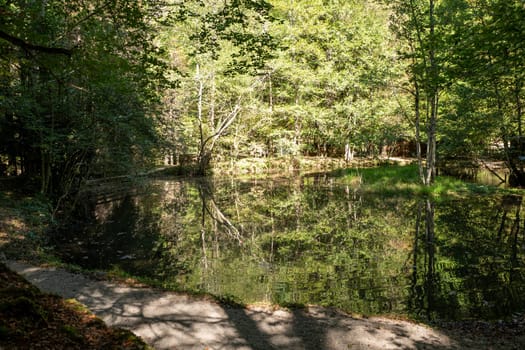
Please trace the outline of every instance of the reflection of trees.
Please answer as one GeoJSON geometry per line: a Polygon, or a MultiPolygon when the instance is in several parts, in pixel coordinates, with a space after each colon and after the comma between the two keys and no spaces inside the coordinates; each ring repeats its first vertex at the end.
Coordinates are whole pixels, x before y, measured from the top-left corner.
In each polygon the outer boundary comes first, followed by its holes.
{"type": "Polygon", "coordinates": [[[524,289],[523,276],[522,236],[524,231],[521,196],[510,196],[502,199],[489,196],[435,203],[429,200],[400,197],[388,197],[356,191],[350,187],[307,178],[302,180],[256,181],[224,181],[202,180],[162,182],[159,195],[130,197],[129,201],[108,203],[103,216],[108,226],[94,228],[93,232],[118,232],[117,244],[107,244],[113,250],[128,246],[133,255],[145,258],[116,261],[121,267],[141,262],[145,276],[153,276],[172,283],[221,295],[230,294],[242,298],[288,303],[313,303],[337,306],[365,313],[410,312],[424,318],[449,318],[480,315],[489,308],[499,315],[525,304],[519,296],[524,289]],[[412,266],[411,274],[403,270],[403,263],[408,255],[412,266]],[[155,241],[149,253],[148,240],[155,241]],[[134,230],[135,234],[129,236],[121,233],[134,230]]]}
{"type": "Polygon", "coordinates": [[[198,192],[201,206],[200,215],[200,238],[202,253],[202,258],[203,274],[201,278],[202,285],[209,289],[213,289],[213,281],[217,268],[217,260],[221,255],[221,244],[220,233],[225,233],[228,238],[237,241],[240,246],[243,242],[240,232],[220,207],[215,199],[215,189],[210,178],[200,178],[195,182],[198,192]],[[208,242],[211,239],[211,249],[213,268],[210,270],[210,264],[208,242]],[[207,236],[209,232],[213,236],[209,238],[207,236]],[[209,217],[209,226],[206,224],[209,217]]]}
{"type": "MultiPolygon", "coordinates": [[[[466,259],[468,249],[478,249],[480,255],[489,254],[491,246],[468,246],[480,231],[491,220],[479,221],[486,204],[475,207],[469,202],[445,205],[422,201],[415,205],[417,215],[415,239],[407,237],[408,227],[415,223],[407,215],[414,213],[414,202],[405,198],[387,198],[360,193],[347,186],[328,186],[320,181],[313,183],[293,181],[271,182],[214,182],[202,180],[174,183],[159,196],[138,199],[133,216],[142,216],[137,219],[117,209],[109,220],[125,217],[128,224],[142,229],[158,221],[159,236],[151,235],[156,242],[155,252],[148,255],[155,276],[219,294],[252,295],[260,292],[258,299],[290,303],[320,303],[354,309],[367,313],[403,312],[408,295],[410,310],[423,317],[454,315],[476,303],[474,293],[481,294],[475,274],[483,274],[483,278],[497,281],[498,268],[489,273],[474,271],[477,261],[466,259]],[[401,267],[406,250],[413,248],[411,290],[400,288],[401,267]],[[473,283],[472,294],[458,290],[470,288],[468,283],[473,283]]],[[[517,207],[513,203],[498,214],[498,225],[500,239],[510,245],[522,231],[517,207]]],[[[488,294],[483,299],[491,300],[488,294]]]]}
{"type": "Polygon", "coordinates": [[[498,283],[497,288],[491,289],[484,295],[487,300],[497,300],[497,302],[489,304],[489,309],[492,314],[506,314],[525,308],[525,303],[522,297],[525,288],[524,283],[525,278],[524,271],[525,265],[522,252],[523,248],[520,244],[519,239],[520,235],[524,232],[521,213],[523,200],[523,197],[518,195],[505,195],[496,203],[497,213],[493,221],[490,247],[493,252],[494,257],[492,266],[480,271],[484,280],[491,279],[488,283],[496,281],[498,283]],[[498,268],[493,268],[496,263],[498,268]]]}
{"type": "Polygon", "coordinates": [[[59,251],[69,256],[66,260],[88,268],[104,269],[113,266],[123,270],[135,273],[140,273],[150,271],[154,265],[151,261],[153,246],[157,232],[156,226],[159,221],[159,217],[156,213],[143,209],[146,205],[140,198],[128,193],[124,193],[112,200],[105,199],[101,202],[100,197],[92,198],[86,198],[80,203],[82,207],[77,209],[81,216],[71,218],[71,223],[63,229],[69,234],[60,236],[59,251]]]}
{"type": "Polygon", "coordinates": [[[242,243],[241,235],[239,231],[222,211],[217,204],[214,198],[213,186],[211,181],[207,178],[201,178],[197,183],[199,193],[202,203],[202,217],[201,217],[203,228],[204,230],[205,220],[205,214],[207,213],[212,220],[216,223],[220,225],[229,236],[235,239],[240,243],[242,243]]]}
{"type": "Polygon", "coordinates": [[[504,237],[503,236],[505,229],[508,225],[508,220],[507,220],[509,213],[514,212],[514,219],[510,218],[511,222],[509,237],[512,252],[511,257],[512,266],[516,266],[517,262],[518,246],[518,236],[521,229],[521,223],[520,214],[522,206],[522,196],[511,195],[507,195],[502,197],[502,203],[500,211],[502,212],[501,222],[499,227],[496,240],[498,243],[503,241],[504,237]]]}
{"type": "Polygon", "coordinates": [[[521,296],[524,290],[524,264],[520,239],[523,231],[522,198],[518,196],[505,196],[501,198],[495,197],[464,198],[460,201],[448,201],[435,204],[423,201],[418,204],[417,209],[415,236],[413,243],[411,285],[408,302],[408,309],[418,316],[432,319],[437,317],[449,319],[469,317],[492,318],[501,317],[525,307],[525,302],[521,296]],[[495,216],[489,213],[496,212],[495,216]]]}
{"type": "Polygon", "coordinates": [[[361,202],[361,197],[358,193],[356,189],[351,189],[349,185],[346,185],[345,188],[346,199],[348,211],[347,227],[350,228],[352,227],[353,223],[358,221],[358,209],[361,202]]]}
{"type": "Polygon", "coordinates": [[[418,203],[415,230],[415,237],[414,242],[411,292],[408,301],[409,309],[413,310],[419,317],[423,312],[428,319],[431,319],[431,314],[434,307],[434,292],[436,280],[435,271],[435,247],[434,204],[432,201],[428,199],[418,203]],[[423,271],[419,271],[420,266],[423,271]],[[419,281],[422,277],[423,282],[419,281]],[[421,246],[420,242],[424,243],[421,246]]]}

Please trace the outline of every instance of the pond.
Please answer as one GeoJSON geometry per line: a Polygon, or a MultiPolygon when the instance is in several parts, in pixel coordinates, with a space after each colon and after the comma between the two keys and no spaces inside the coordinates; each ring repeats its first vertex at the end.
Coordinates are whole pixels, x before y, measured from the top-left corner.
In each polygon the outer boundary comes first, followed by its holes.
{"type": "Polygon", "coordinates": [[[99,195],[83,202],[82,214],[83,220],[71,223],[66,230],[55,235],[56,250],[63,260],[86,268],[119,271],[167,288],[210,293],[226,300],[248,303],[269,303],[290,306],[316,304],[368,315],[381,314],[402,315],[424,320],[481,318],[486,319],[504,318],[525,309],[525,223],[521,196],[501,196],[487,195],[464,199],[432,201],[412,196],[396,196],[362,192],[350,182],[322,175],[287,178],[255,179],[175,179],[151,180],[119,195],[99,195]]]}

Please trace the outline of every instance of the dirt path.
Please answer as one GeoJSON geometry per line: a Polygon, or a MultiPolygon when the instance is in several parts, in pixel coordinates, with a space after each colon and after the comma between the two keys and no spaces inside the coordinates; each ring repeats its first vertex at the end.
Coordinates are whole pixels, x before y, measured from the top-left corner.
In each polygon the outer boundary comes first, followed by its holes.
{"type": "Polygon", "coordinates": [[[44,291],[57,294],[65,298],[74,298],[83,303],[108,324],[128,329],[139,335],[148,343],[157,349],[197,349],[201,350],[256,349],[324,349],[328,350],[369,349],[499,349],[500,347],[463,338],[459,340],[427,327],[407,322],[375,318],[356,318],[328,309],[312,307],[307,310],[272,311],[256,308],[231,308],[200,298],[143,288],[131,287],[110,282],[91,280],[81,275],[71,273],[61,269],[36,267],[11,261],[7,265],[44,291]]]}

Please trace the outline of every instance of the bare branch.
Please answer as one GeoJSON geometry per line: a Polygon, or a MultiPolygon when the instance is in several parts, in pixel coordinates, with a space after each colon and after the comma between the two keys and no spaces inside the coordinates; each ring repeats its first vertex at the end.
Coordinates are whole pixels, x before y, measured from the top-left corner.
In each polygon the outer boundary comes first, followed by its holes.
{"type": "Polygon", "coordinates": [[[60,54],[65,55],[69,57],[72,55],[72,51],[69,49],[57,47],[50,47],[38,45],[30,44],[19,38],[13,36],[1,30],[0,31],[0,38],[5,40],[16,46],[28,51],[32,50],[46,53],[51,54],[60,54]]]}

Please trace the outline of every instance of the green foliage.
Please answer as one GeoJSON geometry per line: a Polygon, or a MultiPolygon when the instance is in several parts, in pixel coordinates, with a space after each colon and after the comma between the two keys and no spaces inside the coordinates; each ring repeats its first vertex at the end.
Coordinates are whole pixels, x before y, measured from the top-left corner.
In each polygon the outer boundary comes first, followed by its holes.
{"type": "Polygon", "coordinates": [[[0,9],[4,20],[0,26],[0,175],[26,175],[31,181],[40,180],[40,192],[54,194],[56,198],[76,191],[84,179],[130,173],[155,165],[165,158],[168,163],[185,164],[198,161],[202,171],[210,162],[248,157],[316,155],[331,156],[376,156],[390,152],[397,141],[417,138],[430,146],[426,161],[429,178],[435,165],[433,144],[440,147],[437,153],[441,159],[489,156],[488,148],[498,144],[514,177],[525,179],[522,161],[518,161],[522,151],[523,79],[522,8],[520,1],[491,0],[483,2],[436,0],[384,1],[313,1],[298,4],[282,0],[184,1],[96,1],[87,6],[83,1],[57,2],[2,2],[0,9]]]}
{"type": "Polygon", "coordinates": [[[522,148],[522,138],[523,60],[520,32],[523,24],[516,19],[523,15],[523,4],[519,1],[452,1],[412,0],[396,2],[394,6],[393,29],[400,39],[402,56],[405,60],[409,79],[406,84],[413,94],[414,102],[410,103],[422,131],[421,140],[430,142],[432,133],[439,141],[439,158],[444,159],[475,159],[479,157],[499,157],[505,160],[515,184],[525,183],[523,164],[519,160],[522,148]],[[437,129],[432,125],[440,125],[437,129]]]}
{"type": "Polygon", "coordinates": [[[272,6],[265,0],[250,1],[242,0],[234,0],[214,8],[218,3],[209,4],[200,1],[198,12],[191,13],[190,16],[200,16],[202,24],[199,31],[189,36],[190,40],[195,43],[194,50],[191,54],[195,56],[210,53],[213,59],[219,58],[221,48],[226,41],[232,45],[234,49],[230,54],[232,60],[229,62],[225,73],[230,74],[237,73],[256,72],[263,68],[267,60],[273,57],[273,52],[278,44],[271,35],[265,29],[271,19],[269,13],[272,6]]]}
{"type": "Polygon", "coordinates": [[[5,96],[0,107],[0,126],[6,138],[0,153],[5,154],[14,165],[20,164],[18,171],[30,176],[38,176],[41,180],[41,192],[61,196],[75,190],[82,179],[91,176],[105,176],[128,172],[144,162],[155,141],[151,117],[152,107],[162,87],[167,83],[166,77],[154,73],[161,62],[157,59],[162,52],[153,43],[154,33],[148,6],[132,1],[95,2],[89,6],[77,1],[68,2],[46,1],[24,6],[17,4],[4,5],[2,16],[6,18],[0,29],[9,38],[0,42],[0,49],[4,52],[2,69],[0,88],[5,96]],[[44,48],[64,49],[67,54],[51,51],[44,48]]]}
{"type": "Polygon", "coordinates": [[[474,5],[464,2],[463,7],[463,22],[456,24],[457,30],[447,39],[456,41],[459,45],[452,47],[452,63],[451,76],[458,80],[458,101],[453,105],[457,111],[453,116],[460,123],[467,123],[480,127],[477,132],[463,133],[463,138],[473,143],[477,149],[483,149],[489,142],[503,144],[507,166],[517,183],[523,183],[523,164],[517,160],[522,152],[522,124],[523,112],[521,107],[523,98],[523,68],[525,64],[520,43],[523,38],[515,34],[521,31],[523,24],[515,19],[525,14],[520,1],[503,1],[495,0],[474,5]]]}
{"type": "Polygon", "coordinates": [[[162,37],[174,58],[173,63],[180,75],[181,85],[166,96],[166,108],[161,132],[166,140],[162,151],[176,159],[185,154],[199,154],[210,137],[215,148],[207,151],[217,160],[236,159],[245,157],[313,155],[342,155],[346,144],[363,155],[378,155],[384,146],[391,145],[409,132],[392,97],[396,90],[389,81],[401,74],[394,64],[384,64],[395,60],[395,44],[386,24],[389,9],[377,3],[365,3],[358,1],[329,3],[318,1],[300,6],[281,1],[272,1],[270,6],[261,2],[218,2],[187,2],[166,30],[162,37]],[[219,137],[214,136],[237,105],[241,108],[238,116],[219,137]],[[246,65],[257,68],[257,79],[245,74],[255,72],[245,69],[246,65]],[[254,63],[237,62],[239,54],[254,63]],[[257,59],[245,53],[248,49],[257,59]],[[237,75],[231,76],[232,65],[237,75]]]}
{"type": "MultiPolygon", "coordinates": [[[[271,109],[275,118],[272,128],[272,138],[283,144],[287,142],[296,145],[296,150],[288,146],[288,152],[333,155],[342,155],[346,143],[364,152],[377,154],[381,146],[399,137],[405,132],[392,105],[386,97],[393,92],[387,82],[396,75],[395,67],[384,64],[394,58],[394,47],[390,45],[391,38],[385,23],[387,15],[387,10],[374,2],[365,3],[357,1],[327,3],[319,1],[312,2],[304,6],[297,6],[285,1],[275,1],[275,16],[282,20],[274,27],[287,49],[280,52],[279,57],[269,64],[272,90],[264,94],[273,94],[271,109]],[[372,11],[375,15],[369,16],[372,11]],[[391,128],[394,123],[397,127],[391,128]]],[[[284,153],[278,142],[270,151],[274,153],[284,153]]]]}

